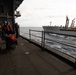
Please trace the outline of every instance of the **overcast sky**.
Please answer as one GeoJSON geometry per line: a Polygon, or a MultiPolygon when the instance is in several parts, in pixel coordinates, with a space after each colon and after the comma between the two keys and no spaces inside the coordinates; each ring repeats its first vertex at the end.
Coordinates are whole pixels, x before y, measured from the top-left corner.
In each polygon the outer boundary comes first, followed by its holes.
{"type": "Polygon", "coordinates": [[[21,15],[22,16],[16,19],[16,20],[19,24],[21,26],[27,26],[25,27],[30,26],[36,27],[39,26],[40,27],[46,25],[50,25],[50,22],[52,22],[52,25],[65,25],[66,17],[66,15],[69,17],[70,21],[71,24],[71,20],[74,18],[76,18],[76,0],[24,0],[23,2],[17,10],[20,11],[21,15]]]}

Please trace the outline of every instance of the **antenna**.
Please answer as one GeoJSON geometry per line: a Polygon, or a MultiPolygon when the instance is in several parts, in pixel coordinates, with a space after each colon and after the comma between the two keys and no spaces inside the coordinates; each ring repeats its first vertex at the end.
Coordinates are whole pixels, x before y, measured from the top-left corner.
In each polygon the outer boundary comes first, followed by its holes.
{"type": "Polygon", "coordinates": [[[16,12],[15,16],[18,17],[20,17],[21,16],[20,11],[16,11],[16,12]]]}
{"type": "Polygon", "coordinates": [[[51,25],[52,21],[51,23],[50,21],[50,27],[51,25]]]}

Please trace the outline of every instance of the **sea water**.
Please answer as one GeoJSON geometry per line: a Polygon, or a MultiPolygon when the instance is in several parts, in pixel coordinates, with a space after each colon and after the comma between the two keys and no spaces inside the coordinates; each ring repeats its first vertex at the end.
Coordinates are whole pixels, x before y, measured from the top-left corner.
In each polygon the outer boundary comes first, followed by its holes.
{"type": "Polygon", "coordinates": [[[31,34],[34,35],[34,36],[31,36],[31,39],[33,39],[39,42],[41,41],[41,38],[36,37],[36,35],[40,37],[42,36],[42,33],[41,32],[38,32],[38,31],[43,31],[43,28],[42,27],[22,27],[20,28],[20,35],[24,36],[25,37],[29,38],[29,30],[36,30],[36,31],[31,31],[31,34]],[[37,32],[36,31],[37,31],[37,32]],[[35,37],[34,37],[35,36],[35,37]]]}
{"type": "MultiPolygon", "coordinates": [[[[70,37],[68,36],[68,37],[66,37],[64,35],[51,34],[51,33],[50,34],[47,34],[45,35],[45,38],[51,39],[50,40],[45,40],[45,45],[46,45],[52,48],[53,48],[69,55],[72,55],[73,57],[76,57],[76,38],[75,37],[70,37]],[[62,44],[62,42],[66,44],[62,44]],[[69,45],[72,45],[71,47],[69,45]],[[61,42],[61,43],[58,43],[61,42]],[[67,44],[68,44],[68,45],[67,44]]],[[[20,28],[20,35],[24,36],[25,37],[29,38],[29,30],[37,30],[37,31],[43,31],[43,28],[42,27],[22,27],[20,28]]],[[[31,36],[31,38],[38,42],[41,43],[41,41],[42,39],[40,37],[42,37],[42,33],[41,32],[31,31],[31,33],[33,36],[31,36]],[[36,36],[38,36],[36,37],[36,36]]]]}

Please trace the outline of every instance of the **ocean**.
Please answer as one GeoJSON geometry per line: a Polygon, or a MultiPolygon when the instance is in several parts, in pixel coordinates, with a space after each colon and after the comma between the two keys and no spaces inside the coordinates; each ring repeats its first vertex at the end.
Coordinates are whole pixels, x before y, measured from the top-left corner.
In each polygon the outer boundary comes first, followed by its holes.
{"type": "MultiPolygon", "coordinates": [[[[43,28],[41,27],[20,27],[20,34],[25,37],[29,38],[29,30],[32,30],[43,31],[43,28]]],[[[40,36],[42,35],[41,32],[35,32],[31,31],[31,35],[32,34],[40,36]]],[[[41,41],[41,39],[36,37],[32,37],[34,36],[31,37],[38,41],[41,41]]]]}
{"type": "Polygon", "coordinates": [[[26,32],[29,33],[29,29],[33,30],[37,30],[42,31],[44,29],[41,27],[20,27],[20,31],[26,32]]]}
{"type": "MultiPolygon", "coordinates": [[[[61,35],[53,34],[49,33],[51,34],[45,34],[45,39],[46,37],[45,44],[46,45],[50,47],[60,51],[67,54],[72,56],[75,57],[76,57],[76,38],[74,37],[68,37],[70,36],[66,37],[61,35]],[[49,39],[49,40],[48,41],[48,39],[49,39]],[[70,45],[71,45],[71,46],[70,47],[70,45]]],[[[29,29],[33,30],[42,31],[43,31],[43,28],[41,27],[20,27],[20,35],[21,35],[25,37],[29,38],[29,29]]],[[[31,36],[31,39],[33,39],[38,42],[41,43],[42,39],[40,38],[42,35],[42,33],[40,32],[31,31],[31,34],[34,36],[31,36]],[[36,38],[36,36],[37,36],[37,37],[36,38]]]]}

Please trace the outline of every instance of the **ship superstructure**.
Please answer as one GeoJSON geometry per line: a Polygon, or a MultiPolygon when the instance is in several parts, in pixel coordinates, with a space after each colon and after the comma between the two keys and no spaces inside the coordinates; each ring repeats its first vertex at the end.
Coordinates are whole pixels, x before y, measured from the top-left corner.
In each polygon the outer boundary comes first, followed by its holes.
{"type": "Polygon", "coordinates": [[[6,20],[10,22],[11,24],[12,26],[13,24],[13,28],[14,30],[15,17],[15,16],[19,16],[18,15],[14,13],[19,6],[22,2],[24,0],[1,0],[0,3],[0,25],[2,25],[4,20],[6,20]]]}

